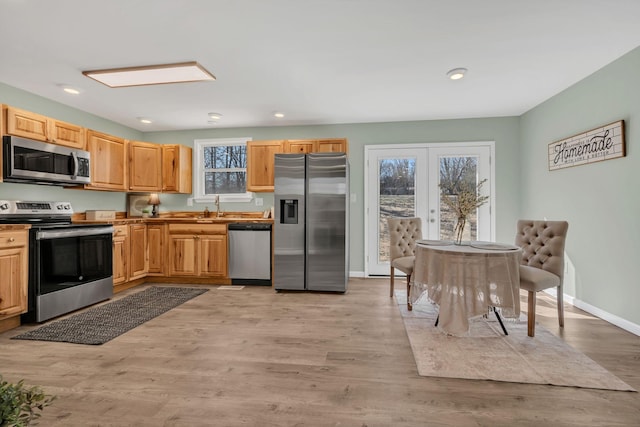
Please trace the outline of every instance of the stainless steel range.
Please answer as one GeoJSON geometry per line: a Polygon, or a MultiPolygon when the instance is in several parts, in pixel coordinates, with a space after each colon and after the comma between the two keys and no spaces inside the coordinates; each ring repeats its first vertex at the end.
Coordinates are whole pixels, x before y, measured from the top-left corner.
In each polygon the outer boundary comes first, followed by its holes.
{"type": "Polygon", "coordinates": [[[30,224],[29,247],[28,312],[22,316],[22,322],[41,322],[110,298],[113,294],[112,259],[112,243],[113,225],[84,225],[72,224],[73,209],[69,202],[32,201],[12,201],[0,200],[0,223],[9,224],[30,224]]]}

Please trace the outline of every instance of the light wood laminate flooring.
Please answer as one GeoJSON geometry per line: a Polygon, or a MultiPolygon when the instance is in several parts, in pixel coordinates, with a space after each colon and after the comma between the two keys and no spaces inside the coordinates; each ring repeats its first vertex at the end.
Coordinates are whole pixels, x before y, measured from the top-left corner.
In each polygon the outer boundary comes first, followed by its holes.
{"type": "MultiPolygon", "coordinates": [[[[100,346],[16,340],[10,338],[34,326],[25,326],[0,334],[0,373],[8,380],[25,379],[26,384],[39,385],[59,398],[42,413],[41,426],[546,426],[640,426],[640,393],[622,392],[523,384],[419,377],[396,301],[388,297],[388,278],[378,279],[351,279],[347,294],[276,292],[268,287],[248,286],[241,290],[223,290],[211,285],[210,291],[100,346]]],[[[558,328],[554,300],[541,295],[538,302],[538,322],[635,388],[640,390],[640,338],[567,305],[564,331],[558,328]]],[[[148,284],[117,294],[116,299],[143,289],[148,284]]]]}

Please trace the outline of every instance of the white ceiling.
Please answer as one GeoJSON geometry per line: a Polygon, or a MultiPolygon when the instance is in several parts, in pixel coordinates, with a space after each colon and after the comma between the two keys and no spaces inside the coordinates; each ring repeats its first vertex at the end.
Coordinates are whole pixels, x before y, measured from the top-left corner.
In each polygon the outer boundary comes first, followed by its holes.
{"type": "Polygon", "coordinates": [[[640,45],[640,0],[629,0],[129,0],[92,1],[82,0],[0,0],[0,81],[142,131],[180,130],[201,128],[351,123],[507,116],[518,116],[640,45]],[[183,62],[197,61],[217,77],[217,81],[111,89],[82,75],[82,70],[183,62]],[[446,71],[458,67],[468,68],[467,76],[459,82],[446,79],[446,71]],[[66,95],[59,87],[65,83],[83,90],[79,96],[66,95]],[[216,126],[208,123],[209,111],[224,115],[216,126]],[[136,117],[149,117],[155,122],[149,126],[139,123],[136,117]],[[272,117],[275,111],[285,112],[284,120],[272,117]]]}

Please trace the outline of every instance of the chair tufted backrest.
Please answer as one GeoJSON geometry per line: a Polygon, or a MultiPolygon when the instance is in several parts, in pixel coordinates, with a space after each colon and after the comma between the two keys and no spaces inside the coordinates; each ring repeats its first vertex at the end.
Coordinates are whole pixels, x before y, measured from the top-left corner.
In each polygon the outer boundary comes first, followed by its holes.
{"type": "Polygon", "coordinates": [[[515,240],[515,244],[523,249],[523,254],[521,264],[545,270],[550,272],[560,277],[560,283],[562,283],[564,268],[564,250],[566,237],[568,229],[568,222],[564,221],[524,220],[517,221],[517,232],[515,240]]]}
{"type": "Polygon", "coordinates": [[[416,240],[422,239],[422,232],[421,219],[416,217],[408,218],[388,218],[388,225],[390,240],[390,261],[402,257],[414,255],[416,240]]]}

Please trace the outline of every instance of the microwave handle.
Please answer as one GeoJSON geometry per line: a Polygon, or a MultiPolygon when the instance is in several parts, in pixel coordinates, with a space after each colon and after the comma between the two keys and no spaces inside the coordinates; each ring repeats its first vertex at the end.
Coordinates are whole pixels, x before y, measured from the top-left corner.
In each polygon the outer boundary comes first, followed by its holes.
{"type": "Polygon", "coordinates": [[[74,168],[71,178],[73,179],[77,178],[77,177],[79,170],[79,164],[78,159],[76,153],[72,151],[71,154],[71,155],[73,162],[73,170],[74,168]]]}

